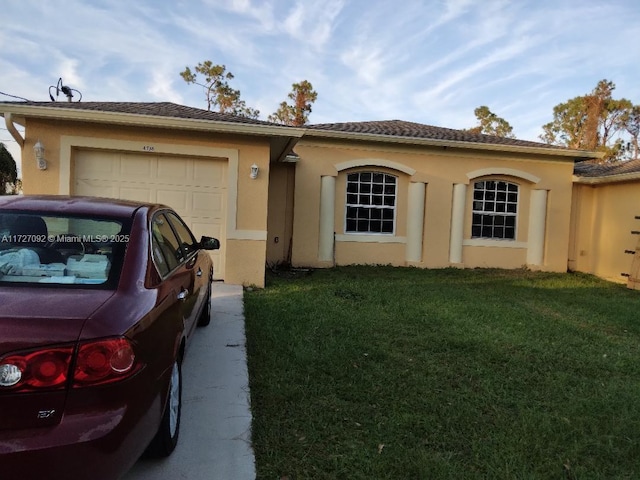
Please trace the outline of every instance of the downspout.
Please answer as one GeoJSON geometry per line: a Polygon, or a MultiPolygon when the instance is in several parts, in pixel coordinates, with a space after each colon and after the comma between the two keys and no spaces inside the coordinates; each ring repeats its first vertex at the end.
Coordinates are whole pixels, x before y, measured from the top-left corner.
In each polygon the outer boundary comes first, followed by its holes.
{"type": "Polygon", "coordinates": [[[7,129],[11,134],[14,139],[22,149],[24,146],[24,138],[20,134],[16,128],[12,120],[12,113],[4,113],[5,122],[7,129]]]}

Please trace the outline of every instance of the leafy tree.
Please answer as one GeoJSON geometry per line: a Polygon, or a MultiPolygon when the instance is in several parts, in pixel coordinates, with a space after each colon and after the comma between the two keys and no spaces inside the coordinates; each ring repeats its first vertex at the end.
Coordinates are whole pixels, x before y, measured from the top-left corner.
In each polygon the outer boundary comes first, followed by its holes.
{"type": "Polygon", "coordinates": [[[616,86],[611,81],[601,80],[590,94],[577,97],[555,106],[553,111],[554,119],[542,127],[544,133],[539,137],[546,143],[565,146],[572,149],[595,150],[604,152],[606,161],[620,159],[624,153],[624,143],[620,134],[627,130],[627,126],[633,106],[628,99],[615,99],[611,96],[616,86]]]}
{"type": "Polygon", "coordinates": [[[235,77],[232,73],[227,71],[225,65],[215,65],[209,60],[197,64],[194,68],[194,73],[188,66],[180,73],[181,77],[188,83],[198,85],[204,88],[205,92],[208,110],[215,106],[220,113],[229,113],[240,116],[257,119],[259,115],[259,111],[247,106],[245,101],[240,99],[240,91],[232,88],[228,82],[235,77]],[[199,82],[198,73],[204,77],[204,83],[199,82]]]}
{"type": "Polygon", "coordinates": [[[486,106],[480,106],[473,111],[479,123],[477,126],[467,130],[472,133],[484,134],[507,138],[515,138],[512,126],[505,120],[494,113],[486,106]]]}
{"type": "Polygon", "coordinates": [[[640,105],[636,105],[629,111],[625,121],[625,128],[631,138],[627,145],[626,149],[630,157],[635,160],[640,159],[640,148],[639,144],[640,130],[640,105]]]}
{"type": "Polygon", "coordinates": [[[4,144],[0,142],[0,195],[6,195],[9,191],[14,192],[18,181],[17,176],[17,165],[10,152],[6,148],[4,144]]]}
{"type": "Polygon", "coordinates": [[[269,121],[286,125],[297,126],[302,126],[308,123],[308,117],[312,110],[312,105],[317,99],[317,92],[313,90],[312,84],[306,79],[301,82],[292,84],[292,91],[288,94],[288,98],[292,101],[292,105],[283,100],[276,112],[268,117],[269,121]]]}

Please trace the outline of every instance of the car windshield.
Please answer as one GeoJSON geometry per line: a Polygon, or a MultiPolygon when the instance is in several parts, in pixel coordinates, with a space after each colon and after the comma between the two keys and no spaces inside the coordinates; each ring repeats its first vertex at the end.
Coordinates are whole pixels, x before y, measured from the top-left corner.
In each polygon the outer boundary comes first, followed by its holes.
{"type": "Polygon", "coordinates": [[[22,213],[2,211],[0,215],[0,284],[51,284],[75,286],[79,287],[114,288],[117,283],[129,234],[128,221],[121,219],[54,215],[43,213],[26,212],[22,213]]]}

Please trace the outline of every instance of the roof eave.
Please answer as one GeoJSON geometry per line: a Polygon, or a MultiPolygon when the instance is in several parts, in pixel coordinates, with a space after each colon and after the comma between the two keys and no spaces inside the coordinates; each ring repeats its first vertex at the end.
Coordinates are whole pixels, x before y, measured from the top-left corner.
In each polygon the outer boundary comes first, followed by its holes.
{"type": "Polygon", "coordinates": [[[573,159],[599,159],[604,156],[601,152],[502,144],[491,144],[474,142],[395,136],[379,134],[319,130],[300,127],[266,125],[175,117],[168,117],[130,113],[110,112],[59,107],[53,108],[13,103],[0,105],[0,115],[13,115],[13,121],[20,124],[23,118],[37,118],[141,126],[156,128],[166,128],[183,130],[293,138],[300,139],[304,137],[379,142],[461,149],[534,154],[565,157],[573,159]]]}
{"type": "Polygon", "coordinates": [[[50,119],[141,126],[156,128],[165,128],[198,131],[284,137],[301,138],[306,130],[301,128],[272,125],[263,125],[213,120],[193,119],[177,117],[167,117],[141,114],[87,110],[60,108],[49,108],[45,107],[13,104],[5,104],[0,107],[2,115],[10,114],[21,117],[50,119]]]}
{"type": "Polygon", "coordinates": [[[372,141],[377,142],[407,144],[448,148],[453,148],[520,153],[537,154],[556,156],[569,157],[572,159],[599,159],[603,157],[603,153],[599,152],[567,149],[563,148],[536,147],[516,145],[500,144],[489,144],[485,143],[461,141],[395,136],[379,134],[332,131],[327,131],[312,129],[308,129],[305,133],[305,137],[317,137],[344,140],[372,141]]]}
{"type": "Polygon", "coordinates": [[[605,176],[589,177],[583,177],[573,174],[573,183],[583,184],[588,185],[596,185],[603,184],[624,182],[640,180],[640,172],[633,172],[629,173],[605,176]]]}

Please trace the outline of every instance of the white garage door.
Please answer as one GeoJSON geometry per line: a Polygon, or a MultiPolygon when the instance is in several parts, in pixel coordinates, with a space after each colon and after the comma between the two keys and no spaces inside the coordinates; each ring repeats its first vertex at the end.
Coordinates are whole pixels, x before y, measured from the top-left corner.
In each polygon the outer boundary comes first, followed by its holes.
{"type": "Polygon", "coordinates": [[[226,191],[227,163],[226,159],[209,159],[185,157],[86,150],[78,150],[74,157],[74,194],[142,201],[164,204],[174,208],[190,227],[198,240],[203,235],[212,236],[221,240],[221,250],[211,252],[215,267],[215,279],[224,279],[226,205],[226,191]]]}

